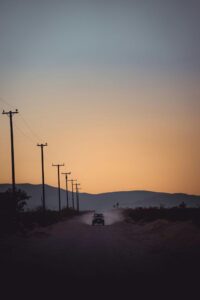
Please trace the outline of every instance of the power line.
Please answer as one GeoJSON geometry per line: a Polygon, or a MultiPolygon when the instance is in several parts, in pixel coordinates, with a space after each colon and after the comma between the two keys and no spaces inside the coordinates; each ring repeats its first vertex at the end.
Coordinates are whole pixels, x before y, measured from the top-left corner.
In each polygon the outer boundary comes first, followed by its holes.
{"type": "Polygon", "coordinates": [[[72,208],[75,209],[74,200],[74,191],[73,186],[74,188],[74,182],[78,180],[76,180],[70,179],[72,180],[67,180],[71,182],[72,186],[72,208]]]}
{"type": "Polygon", "coordinates": [[[40,137],[36,134],[28,123],[22,115],[20,114],[21,119],[25,125],[28,129],[29,131],[36,140],[41,140],[41,137],[40,137]]]}
{"type": "Polygon", "coordinates": [[[78,183],[75,184],[76,188],[76,195],[77,209],[78,213],[79,211],[79,191],[80,187],[79,189],[80,184],[78,183]]]}
{"type": "Polygon", "coordinates": [[[43,197],[42,197],[43,213],[45,217],[45,208],[46,210],[45,203],[45,186],[44,171],[44,147],[48,146],[47,145],[47,143],[43,144],[37,144],[37,146],[41,148],[41,158],[42,174],[42,193],[43,197]]]}
{"type": "Polygon", "coordinates": [[[12,170],[12,184],[13,194],[14,194],[16,189],[15,178],[15,168],[14,151],[14,141],[13,124],[13,116],[14,114],[18,114],[18,110],[16,109],[17,110],[13,111],[6,112],[3,110],[2,114],[7,115],[9,116],[10,120],[10,130],[11,146],[11,154],[12,170]]]}
{"type": "Polygon", "coordinates": [[[0,96],[0,101],[6,105],[9,109],[14,109],[14,106],[9,103],[1,97],[0,96]]]}
{"type": "MultiPolygon", "coordinates": [[[[36,133],[31,127],[30,125],[25,118],[22,113],[21,111],[20,114],[21,115],[19,115],[24,124],[28,129],[29,131],[36,140],[35,139],[34,143],[39,140],[41,140],[41,136],[40,138],[36,133]]],[[[10,108],[12,109],[14,108],[10,103],[1,97],[0,96],[0,101],[6,105],[10,110],[10,108]]]]}
{"type": "Polygon", "coordinates": [[[58,179],[58,193],[59,207],[59,212],[61,212],[61,202],[60,187],[60,167],[64,166],[64,164],[52,164],[53,167],[57,167],[58,179]]]}
{"type": "Polygon", "coordinates": [[[68,184],[68,175],[72,174],[70,173],[72,172],[65,172],[61,174],[65,175],[66,183],[66,194],[67,208],[69,208],[69,199],[68,184]]]}
{"type": "Polygon", "coordinates": [[[32,143],[30,144],[35,144],[35,140],[30,136],[25,133],[17,124],[18,123],[15,123],[15,127],[19,133],[23,136],[30,142],[32,143]]]}

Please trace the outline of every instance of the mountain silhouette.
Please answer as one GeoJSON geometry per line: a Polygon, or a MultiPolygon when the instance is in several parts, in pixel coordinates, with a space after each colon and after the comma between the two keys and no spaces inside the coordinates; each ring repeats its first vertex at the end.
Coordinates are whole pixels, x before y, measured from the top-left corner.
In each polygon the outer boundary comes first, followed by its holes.
{"type": "MultiPolygon", "coordinates": [[[[200,196],[193,195],[189,195],[180,193],[173,194],[148,191],[121,191],[117,192],[111,192],[98,194],[80,193],[80,210],[105,210],[112,209],[115,204],[119,202],[119,207],[124,208],[147,207],[158,207],[162,206],[166,208],[171,207],[178,206],[184,201],[188,207],[200,207],[200,196]]],[[[28,195],[32,197],[27,202],[27,209],[35,209],[41,205],[42,201],[42,187],[39,183],[39,185],[28,184],[18,184],[17,187],[27,192],[28,195]]],[[[54,210],[58,210],[58,192],[57,188],[49,185],[45,185],[46,193],[46,204],[47,208],[54,210]]],[[[65,190],[61,189],[61,206],[62,208],[66,206],[66,195],[65,190]]],[[[8,188],[12,188],[10,184],[0,184],[0,192],[6,191],[8,188]]],[[[71,192],[69,192],[70,202],[71,205],[71,192]]]]}

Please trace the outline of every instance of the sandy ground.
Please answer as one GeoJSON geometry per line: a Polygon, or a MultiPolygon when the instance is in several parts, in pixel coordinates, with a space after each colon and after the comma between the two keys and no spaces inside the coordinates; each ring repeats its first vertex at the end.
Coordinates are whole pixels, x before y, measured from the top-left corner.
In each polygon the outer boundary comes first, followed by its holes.
{"type": "Polygon", "coordinates": [[[37,282],[42,282],[50,285],[55,283],[57,279],[64,281],[66,286],[73,286],[80,283],[86,286],[90,283],[89,290],[95,283],[100,289],[108,283],[114,282],[115,285],[132,284],[137,280],[141,282],[157,282],[161,276],[165,282],[166,281],[181,279],[191,279],[198,272],[200,265],[200,230],[190,222],[171,222],[160,220],[146,224],[137,224],[123,220],[121,211],[105,212],[105,218],[106,226],[91,226],[92,214],[88,214],[65,221],[59,223],[44,229],[38,228],[25,237],[19,235],[10,237],[1,241],[1,266],[7,280],[13,278],[16,280],[19,273],[22,274],[23,279],[32,284],[37,282]]]}

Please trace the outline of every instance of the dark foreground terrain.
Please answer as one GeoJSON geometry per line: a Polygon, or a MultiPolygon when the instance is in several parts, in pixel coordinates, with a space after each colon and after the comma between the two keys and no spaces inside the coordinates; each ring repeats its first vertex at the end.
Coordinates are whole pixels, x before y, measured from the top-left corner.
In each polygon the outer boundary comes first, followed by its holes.
{"type": "Polygon", "coordinates": [[[173,290],[173,299],[180,299],[182,294],[187,295],[190,300],[199,284],[200,272],[200,229],[191,222],[175,222],[164,220],[158,220],[146,223],[135,222],[122,219],[121,210],[104,214],[107,226],[90,226],[92,214],[87,214],[43,228],[38,228],[24,235],[20,234],[4,238],[1,242],[1,283],[8,297],[14,291],[16,297],[26,295],[28,300],[34,293],[36,298],[46,299],[48,294],[55,295],[56,300],[60,293],[67,299],[73,299],[79,294],[83,298],[97,299],[95,298],[113,299],[117,296],[129,294],[132,300],[139,294],[139,300],[145,295],[160,295],[160,299],[171,298],[173,290]]]}

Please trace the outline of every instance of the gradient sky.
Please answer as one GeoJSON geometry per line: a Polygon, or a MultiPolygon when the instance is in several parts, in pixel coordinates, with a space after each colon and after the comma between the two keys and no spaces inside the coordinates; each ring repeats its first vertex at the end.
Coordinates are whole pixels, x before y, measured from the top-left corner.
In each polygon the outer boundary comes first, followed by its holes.
{"type": "MultiPolygon", "coordinates": [[[[39,142],[48,142],[49,146],[45,150],[46,184],[57,185],[56,169],[50,164],[65,162],[66,166],[63,171],[70,170],[81,183],[84,191],[95,193],[117,190],[129,190],[140,189],[171,192],[185,192],[200,195],[200,28],[200,1],[171,1],[153,0],[139,1],[118,0],[114,1],[14,0],[0,0],[0,109],[8,110],[18,108],[21,114],[14,116],[15,132],[16,179],[19,182],[41,183],[40,149],[35,146],[39,142]]],[[[9,126],[8,117],[1,115],[0,123],[0,183],[11,182],[9,126]]],[[[64,187],[64,176],[61,185],[64,187]]]]}

